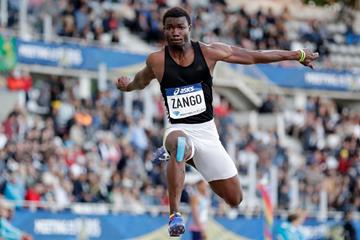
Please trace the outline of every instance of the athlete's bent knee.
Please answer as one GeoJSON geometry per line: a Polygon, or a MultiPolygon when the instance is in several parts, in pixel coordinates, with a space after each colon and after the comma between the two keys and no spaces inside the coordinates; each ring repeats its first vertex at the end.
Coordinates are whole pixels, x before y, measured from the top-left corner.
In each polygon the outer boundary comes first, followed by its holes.
{"type": "Polygon", "coordinates": [[[180,162],[189,159],[189,158],[192,154],[192,146],[191,142],[187,136],[181,131],[175,131],[170,133],[166,140],[165,145],[166,148],[170,154],[170,155],[175,157],[176,161],[180,162]]]}
{"type": "Polygon", "coordinates": [[[228,196],[225,200],[228,205],[233,208],[235,208],[239,206],[243,199],[242,193],[241,191],[237,193],[233,193],[228,196]]]}

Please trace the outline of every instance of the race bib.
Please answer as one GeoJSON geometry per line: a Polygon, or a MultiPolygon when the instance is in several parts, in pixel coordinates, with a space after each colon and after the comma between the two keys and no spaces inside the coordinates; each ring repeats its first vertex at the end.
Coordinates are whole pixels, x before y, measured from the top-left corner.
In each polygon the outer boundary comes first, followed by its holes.
{"type": "Polygon", "coordinates": [[[166,94],[170,117],[174,119],[178,119],[185,118],[191,116],[196,115],[205,111],[206,111],[206,107],[204,95],[201,83],[190,85],[174,88],[166,88],[166,94]]]}

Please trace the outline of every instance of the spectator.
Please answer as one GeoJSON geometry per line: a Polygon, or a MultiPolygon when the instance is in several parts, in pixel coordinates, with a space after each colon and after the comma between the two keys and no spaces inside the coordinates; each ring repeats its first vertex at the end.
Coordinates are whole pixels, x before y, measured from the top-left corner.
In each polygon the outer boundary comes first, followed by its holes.
{"type": "Polygon", "coordinates": [[[25,186],[23,181],[19,175],[19,171],[17,170],[11,173],[10,174],[9,182],[8,180],[5,184],[3,195],[4,194],[5,199],[11,200],[16,202],[16,205],[21,206],[23,202],[25,194],[25,186]]]}
{"type": "Polygon", "coordinates": [[[275,104],[276,104],[275,100],[274,95],[269,94],[267,97],[267,98],[262,104],[262,105],[259,110],[259,113],[271,113],[275,112],[276,107],[275,104]]]}
{"type": "Polygon", "coordinates": [[[3,199],[0,199],[0,238],[3,238],[9,240],[32,240],[33,238],[28,234],[22,231],[11,224],[11,220],[13,216],[13,206],[7,201],[3,199]]]}
{"type": "Polygon", "coordinates": [[[300,213],[293,213],[288,216],[287,221],[287,222],[282,223],[280,227],[277,231],[277,239],[286,240],[294,239],[298,240],[302,240],[306,238],[305,237],[304,235],[301,231],[299,227],[302,225],[306,217],[307,216],[303,213],[299,212],[300,213]]]}

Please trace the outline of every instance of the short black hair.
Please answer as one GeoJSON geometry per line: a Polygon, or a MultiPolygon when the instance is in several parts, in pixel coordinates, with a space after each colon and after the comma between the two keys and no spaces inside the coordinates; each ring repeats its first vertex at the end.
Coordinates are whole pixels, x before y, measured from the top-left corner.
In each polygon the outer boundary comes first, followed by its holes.
{"type": "Polygon", "coordinates": [[[175,7],[168,9],[165,13],[163,17],[163,25],[165,25],[165,22],[166,18],[172,17],[177,18],[181,17],[185,17],[189,25],[191,24],[191,21],[189,13],[184,9],[180,7],[175,7]]]}

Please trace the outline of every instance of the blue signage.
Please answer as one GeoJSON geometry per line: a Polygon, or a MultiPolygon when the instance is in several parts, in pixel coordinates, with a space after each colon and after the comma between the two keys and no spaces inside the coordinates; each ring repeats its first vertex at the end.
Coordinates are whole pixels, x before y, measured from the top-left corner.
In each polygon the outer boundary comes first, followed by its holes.
{"type": "Polygon", "coordinates": [[[40,41],[24,41],[17,38],[16,47],[17,58],[19,63],[61,67],[97,71],[100,64],[103,63],[110,69],[121,68],[137,64],[144,63],[146,59],[145,55],[131,53],[114,49],[80,45],[65,43],[62,44],[58,43],[48,43],[40,41]]]}
{"type": "Polygon", "coordinates": [[[360,91],[360,74],[356,74],[348,71],[324,70],[314,70],[304,67],[284,67],[272,64],[262,64],[244,67],[232,64],[231,67],[236,70],[250,76],[255,79],[264,79],[264,78],[281,87],[288,88],[296,88],[311,89],[324,90],[347,91],[357,92],[360,91]]]}
{"type": "MultiPolygon", "coordinates": [[[[32,235],[34,239],[60,239],[70,240],[81,239],[117,239],[121,240],[130,239],[142,240],[159,239],[168,239],[167,224],[168,218],[167,214],[155,216],[148,214],[142,214],[138,215],[128,214],[82,215],[69,212],[61,212],[53,213],[46,211],[41,211],[33,212],[26,210],[17,210],[12,222],[15,226],[32,235]]],[[[263,232],[263,228],[265,223],[262,216],[252,217],[246,217],[240,216],[232,220],[226,217],[217,217],[210,219],[207,225],[207,234],[209,239],[230,239],[234,240],[249,239],[264,239],[263,232]]],[[[333,220],[329,220],[325,222],[320,222],[313,218],[309,218],[299,230],[304,233],[305,239],[318,240],[325,239],[329,236],[336,237],[339,232],[335,230],[341,228],[341,222],[333,220]]],[[[275,219],[274,224],[273,232],[275,240],[278,233],[279,227],[285,222],[280,219],[275,219]]],[[[182,236],[181,240],[191,240],[191,233],[188,231],[182,236]]],[[[358,237],[360,240],[360,222],[354,222],[358,237]]],[[[187,221],[190,219],[185,216],[187,221]]]]}

